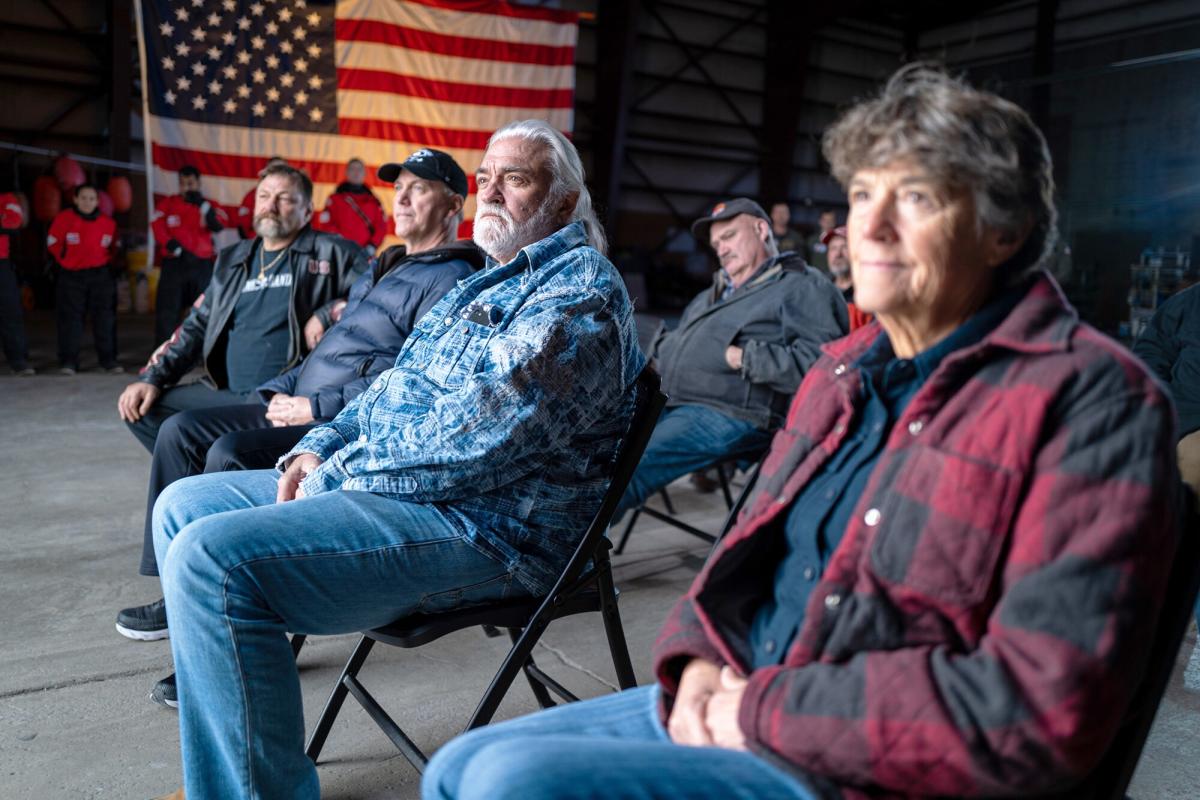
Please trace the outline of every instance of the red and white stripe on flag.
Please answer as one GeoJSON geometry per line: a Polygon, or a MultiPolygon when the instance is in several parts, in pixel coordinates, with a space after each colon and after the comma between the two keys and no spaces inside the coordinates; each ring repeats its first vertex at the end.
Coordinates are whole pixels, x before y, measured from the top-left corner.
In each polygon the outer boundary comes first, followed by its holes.
{"type": "MultiPolygon", "coordinates": [[[[314,204],[318,210],[343,178],[345,162],[356,156],[368,164],[368,181],[388,210],[392,193],[373,173],[380,164],[400,160],[423,146],[448,151],[472,177],[490,133],[506,122],[541,117],[568,134],[572,131],[578,14],[490,0],[339,0],[334,4],[317,0],[258,0],[252,6],[207,0],[193,3],[200,19],[211,10],[206,42],[197,27],[192,54],[175,59],[172,49],[180,46],[192,21],[171,17],[179,3],[163,4],[140,13],[143,53],[148,71],[163,68],[154,54],[167,53],[174,69],[144,83],[146,93],[158,87],[175,96],[168,108],[158,97],[147,97],[146,129],[151,190],[157,198],[177,192],[177,168],[190,163],[202,171],[204,195],[228,205],[237,205],[256,182],[256,175],[270,156],[278,155],[308,172],[314,182],[314,204]],[[300,35],[290,28],[316,7],[333,5],[332,25],[322,26],[314,13],[306,36],[293,41],[313,54],[332,53],[336,76],[336,133],[310,131],[271,117],[271,104],[293,106],[312,70],[300,74],[292,40],[300,35]],[[199,120],[194,99],[171,83],[189,68],[195,70],[193,94],[222,91],[228,106],[239,98],[234,89],[267,107],[247,124],[224,123],[214,102],[199,120]],[[207,51],[212,69],[205,73],[192,59],[207,51]],[[255,35],[260,25],[279,38],[255,35]],[[222,86],[220,71],[236,78],[222,86]],[[175,39],[162,39],[173,25],[175,39]],[[174,114],[182,106],[194,113],[174,114]],[[264,75],[252,79],[260,64],[264,75]],[[231,12],[222,18],[222,4],[231,12]]],[[[473,176],[465,216],[470,221],[475,209],[473,176]]]]}

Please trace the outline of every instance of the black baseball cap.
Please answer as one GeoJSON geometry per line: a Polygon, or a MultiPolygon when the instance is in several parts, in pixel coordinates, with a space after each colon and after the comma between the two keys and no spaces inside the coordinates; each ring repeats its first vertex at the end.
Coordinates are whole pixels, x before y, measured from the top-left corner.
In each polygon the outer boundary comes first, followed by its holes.
{"type": "Polygon", "coordinates": [[[712,209],[709,215],[696,220],[691,227],[692,234],[704,244],[709,244],[709,230],[713,222],[730,219],[742,214],[747,214],[761,219],[770,224],[771,220],[764,210],[753,200],[742,197],[718,203],[712,209]]]}
{"type": "Polygon", "coordinates": [[[381,166],[377,172],[379,178],[390,183],[395,181],[402,170],[407,170],[423,179],[443,182],[457,194],[466,199],[468,192],[468,183],[465,173],[452,157],[444,152],[429,148],[422,148],[413,153],[402,163],[388,163],[381,166]]]}

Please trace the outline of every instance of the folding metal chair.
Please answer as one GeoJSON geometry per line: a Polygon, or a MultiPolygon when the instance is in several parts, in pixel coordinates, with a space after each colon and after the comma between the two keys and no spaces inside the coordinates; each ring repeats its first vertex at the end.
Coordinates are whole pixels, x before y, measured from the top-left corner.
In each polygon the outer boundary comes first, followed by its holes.
{"type": "Polygon", "coordinates": [[[1181,644],[1192,617],[1200,585],[1200,515],[1195,494],[1185,487],[1185,507],[1180,541],[1169,573],[1164,602],[1144,674],[1117,734],[1094,770],[1083,782],[1064,795],[1072,800],[1128,800],[1126,794],[1174,668],[1181,644]]]}
{"type": "MultiPolygon", "coordinates": [[[[616,556],[623,553],[635,525],[642,514],[666,523],[691,535],[713,544],[719,539],[720,534],[715,535],[678,518],[676,509],[665,487],[658,492],[666,511],[661,511],[646,504],[632,510],[614,552],[616,556]]],[[[730,483],[738,462],[730,461],[716,464],[719,485],[727,510],[733,510],[735,502],[730,483]]]]}
{"type": "Polygon", "coordinates": [[[724,538],[736,523],[738,517],[753,491],[760,473],[762,462],[766,458],[765,454],[762,459],[755,463],[746,474],[746,481],[741,491],[735,500],[728,502],[728,511],[719,533],[714,539],[712,550],[716,549],[717,544],[724,538]]]}
{"type": "Polygon", "coordinates": [[[637,685],[619,615],[609,556],[611,545],[605,535],[615,509],[643,453],[666,400],[658,376],[648,365],[637,380],[635,410],[613,465],[611,483],[595,515],[550,593],[542,598],[517,599],[436,614],[414,614],[363,634],[332,692],[306,746],[306,754],[316,762],[347,694],[351,694],[416,769],[423,772],[427,757],[360,683],[357,676],[376,642],[407,648],[417,647],[464,628],[482,626],[489,635],[495,635],[494,629],[506,629],[512,641],[511,649],[463,729],[468,730],[488,724],[517,674],[523,671],[541,708],[555,705],[550,692],[567,702],[579,699],[535,665],[531,652],[552,620],[584,612],[601,612],[619,685],[623,689],[637,685]]]}

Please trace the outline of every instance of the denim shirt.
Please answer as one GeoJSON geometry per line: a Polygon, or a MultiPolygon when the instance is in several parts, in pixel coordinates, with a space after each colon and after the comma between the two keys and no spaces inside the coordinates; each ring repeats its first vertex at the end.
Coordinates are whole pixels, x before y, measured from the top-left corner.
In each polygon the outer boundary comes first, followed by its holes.
{"type": "Polygon", "coordinates": [[[313,428],[280,462],[281,467],[299,453],[313,453],[324,460],[301,484],[306,496],[339,489],[371,492],[436,505],[472,543],[507,566],[530,592],[547,592],[593,515],[606,488],[615,454],[632,412],[635,381],[645,362],[638,345],[631,304],[618,271],[599,253],[587,245],[582,223],[573,223],[520,251],[508,264],[488,259],[485,269],[465,279],[420,319],[394,363],[330,422],[313,428]]]}

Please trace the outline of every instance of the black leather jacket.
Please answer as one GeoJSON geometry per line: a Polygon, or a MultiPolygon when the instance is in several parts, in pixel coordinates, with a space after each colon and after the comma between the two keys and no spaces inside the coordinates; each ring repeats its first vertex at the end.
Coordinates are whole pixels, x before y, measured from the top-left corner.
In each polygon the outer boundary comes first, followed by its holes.
{"type": "MultiPolygon", "coordinates": [[[[140,374],[139,380],[163,388],[174,384],[198,364],[203,367],[202,381],[215,388],[225,388],[227,384],[226,351],[226,330],[246,281],[254,276],[256,267],[250,263],[259,238],[239,242],[221,251],[214,266],[213,276],[204,293],[171,338],[158,348],[140,374]]],[[[368,262],[362,249],[338,235],[314,231],[306,227],[290,247],[284,263],[292,278],[289,312],[290,339],[286,369],[300,363],[307,351],[303,335],[303,325],[316,313],[327,329],[330,324],[329,307],[333,301],[346,297],[353,283],[367,268],[368,262]]]]}

